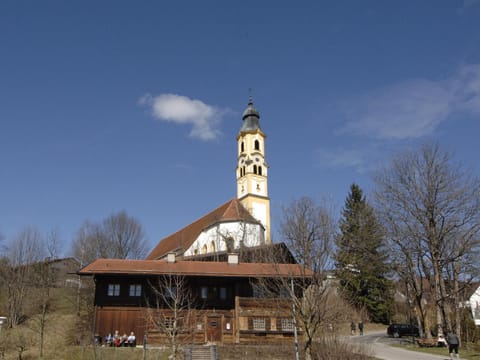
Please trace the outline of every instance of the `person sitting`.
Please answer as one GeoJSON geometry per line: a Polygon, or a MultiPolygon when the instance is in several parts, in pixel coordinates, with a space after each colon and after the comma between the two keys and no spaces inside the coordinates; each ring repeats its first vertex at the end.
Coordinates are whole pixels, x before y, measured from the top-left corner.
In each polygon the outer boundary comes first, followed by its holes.
{"type": "Polygon", "coordinates": [[[133,331],[132,331],[128,337],[127,340],[129,346],[131,347],[135,347],[136,345],[136,338],[133,331]]]}
{"type": "Polygon", "coordinates": [[[105,336],[105,345],[107,346],[111,346],[109,347],[113,346],[113,343],[114,339],[111,333],[107,333],[109,334],[105,336]]]}
{"type": "Polygon", "coordinates": [[[113,344],[115,347],[119,347],[121,342],[121,338],[119,334],[119,332],[120,331],[116,330],[113,337],[114,339],[113,344]]]}
{"type": "Polygon", "coordinates": [[[127,347],[128,345],[128,341],[127,343],[128,336],[124,333],[121,338],[120,346],[127,347]]]}

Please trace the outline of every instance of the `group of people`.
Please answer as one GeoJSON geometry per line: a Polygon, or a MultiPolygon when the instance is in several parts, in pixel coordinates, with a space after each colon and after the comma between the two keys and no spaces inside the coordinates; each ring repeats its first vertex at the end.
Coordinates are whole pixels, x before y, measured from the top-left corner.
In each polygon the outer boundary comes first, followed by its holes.
{"type": "MultiPolygon", "coordinates": [[[[361,320],[358,324],[358,328],[360,336],[361,335],[363,335],[364,325],[362,321],[361,320]]],[[[356,330],[356,326],[355,322],[352,321],[350,325],[351,331],[351,335],[355,335],[356,330]]]]}
{"type": "Polygon", "coordinates": [[[121,337],[118,331],[117,329],[112,336],[112,332],[105,336],[104,342],[106,346],[123,347],[135,347],[136,345],[136,338],[134,332],[131,332],[128,336],[125,332],[121,337]]]}

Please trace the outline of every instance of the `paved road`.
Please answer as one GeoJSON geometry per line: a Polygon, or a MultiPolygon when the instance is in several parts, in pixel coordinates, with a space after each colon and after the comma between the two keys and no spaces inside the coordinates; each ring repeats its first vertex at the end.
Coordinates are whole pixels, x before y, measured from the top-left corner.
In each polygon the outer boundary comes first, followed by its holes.
{"type": "Polygon", "coordinates": [[[445,348],[445,356],[434,355],[411,351],[391,346],[401,341],[407,341],[404,339],[394,339],[386,336],[385,332],[373,332],[371,333],[367,333],[363,336],[357,336],[349,337],[349,341],[366,345],[371,349],[373,353],[372,355],[379,359],[388,360],[449,360],[448,352],[445,348]]]}

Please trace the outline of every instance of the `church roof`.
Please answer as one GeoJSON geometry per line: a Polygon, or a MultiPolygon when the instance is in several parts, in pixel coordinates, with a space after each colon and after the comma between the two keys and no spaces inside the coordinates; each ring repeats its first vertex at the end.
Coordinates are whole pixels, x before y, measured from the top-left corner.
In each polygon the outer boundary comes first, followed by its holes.
{"type": "Polygon", "coordinates": [[[248,223],[261,224],[245,208],[238,199],[234,198],[189,225],[161,240],[145,259],[152,260],[158,259],[166,255],[170,252],[182,253],[187,250],[204,230],[219,223],[225,222],[242,221],[248,223]]]}
{"type": "Polygon", "coordinates": [[[253,263],[246,263],[230,264],[226,262],[181,261],[171,262],[163,260],[135,260],[113,259],[99,259],[85,267],[79,271],[79,275],[109,274],[152,275],[172,274],[190,276],[212,276],[235,277],[308,277],[313,275],[312,271],[298,264],[253,263]]]}

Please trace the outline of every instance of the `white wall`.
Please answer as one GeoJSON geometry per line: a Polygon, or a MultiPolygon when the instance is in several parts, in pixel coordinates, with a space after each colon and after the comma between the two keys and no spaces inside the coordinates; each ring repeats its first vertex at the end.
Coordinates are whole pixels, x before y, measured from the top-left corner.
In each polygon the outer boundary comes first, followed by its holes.
{"type": "Polygon", "coordinates": [[[470,301],[470,305],[472,310],[472,314],[475,322],[475,325],[480,326],[480,287],[478,287],[475,293],[471,296],[470,301]]]}
{"type": "Polygon", "coordinates": [[[233,238],[234,242],[234,248],[238,249],[243,240],[243,246],[248,247],[258,246],[265,243],[264,236],[264,230],[262,226],[258,224],[251,224],[243,222],[223,222],[225,223],[220,223],[203,231],[193,243],[190,248],[185,251],[184,256],[190,256],[195,255],[195,250],[197,250],[197,254],[201,254],[205,244],[207,247],[207,253],[210,253],[212,241],[214,243],[216,252],[227,250],[225,239],[229,238],[233,238]]]}

